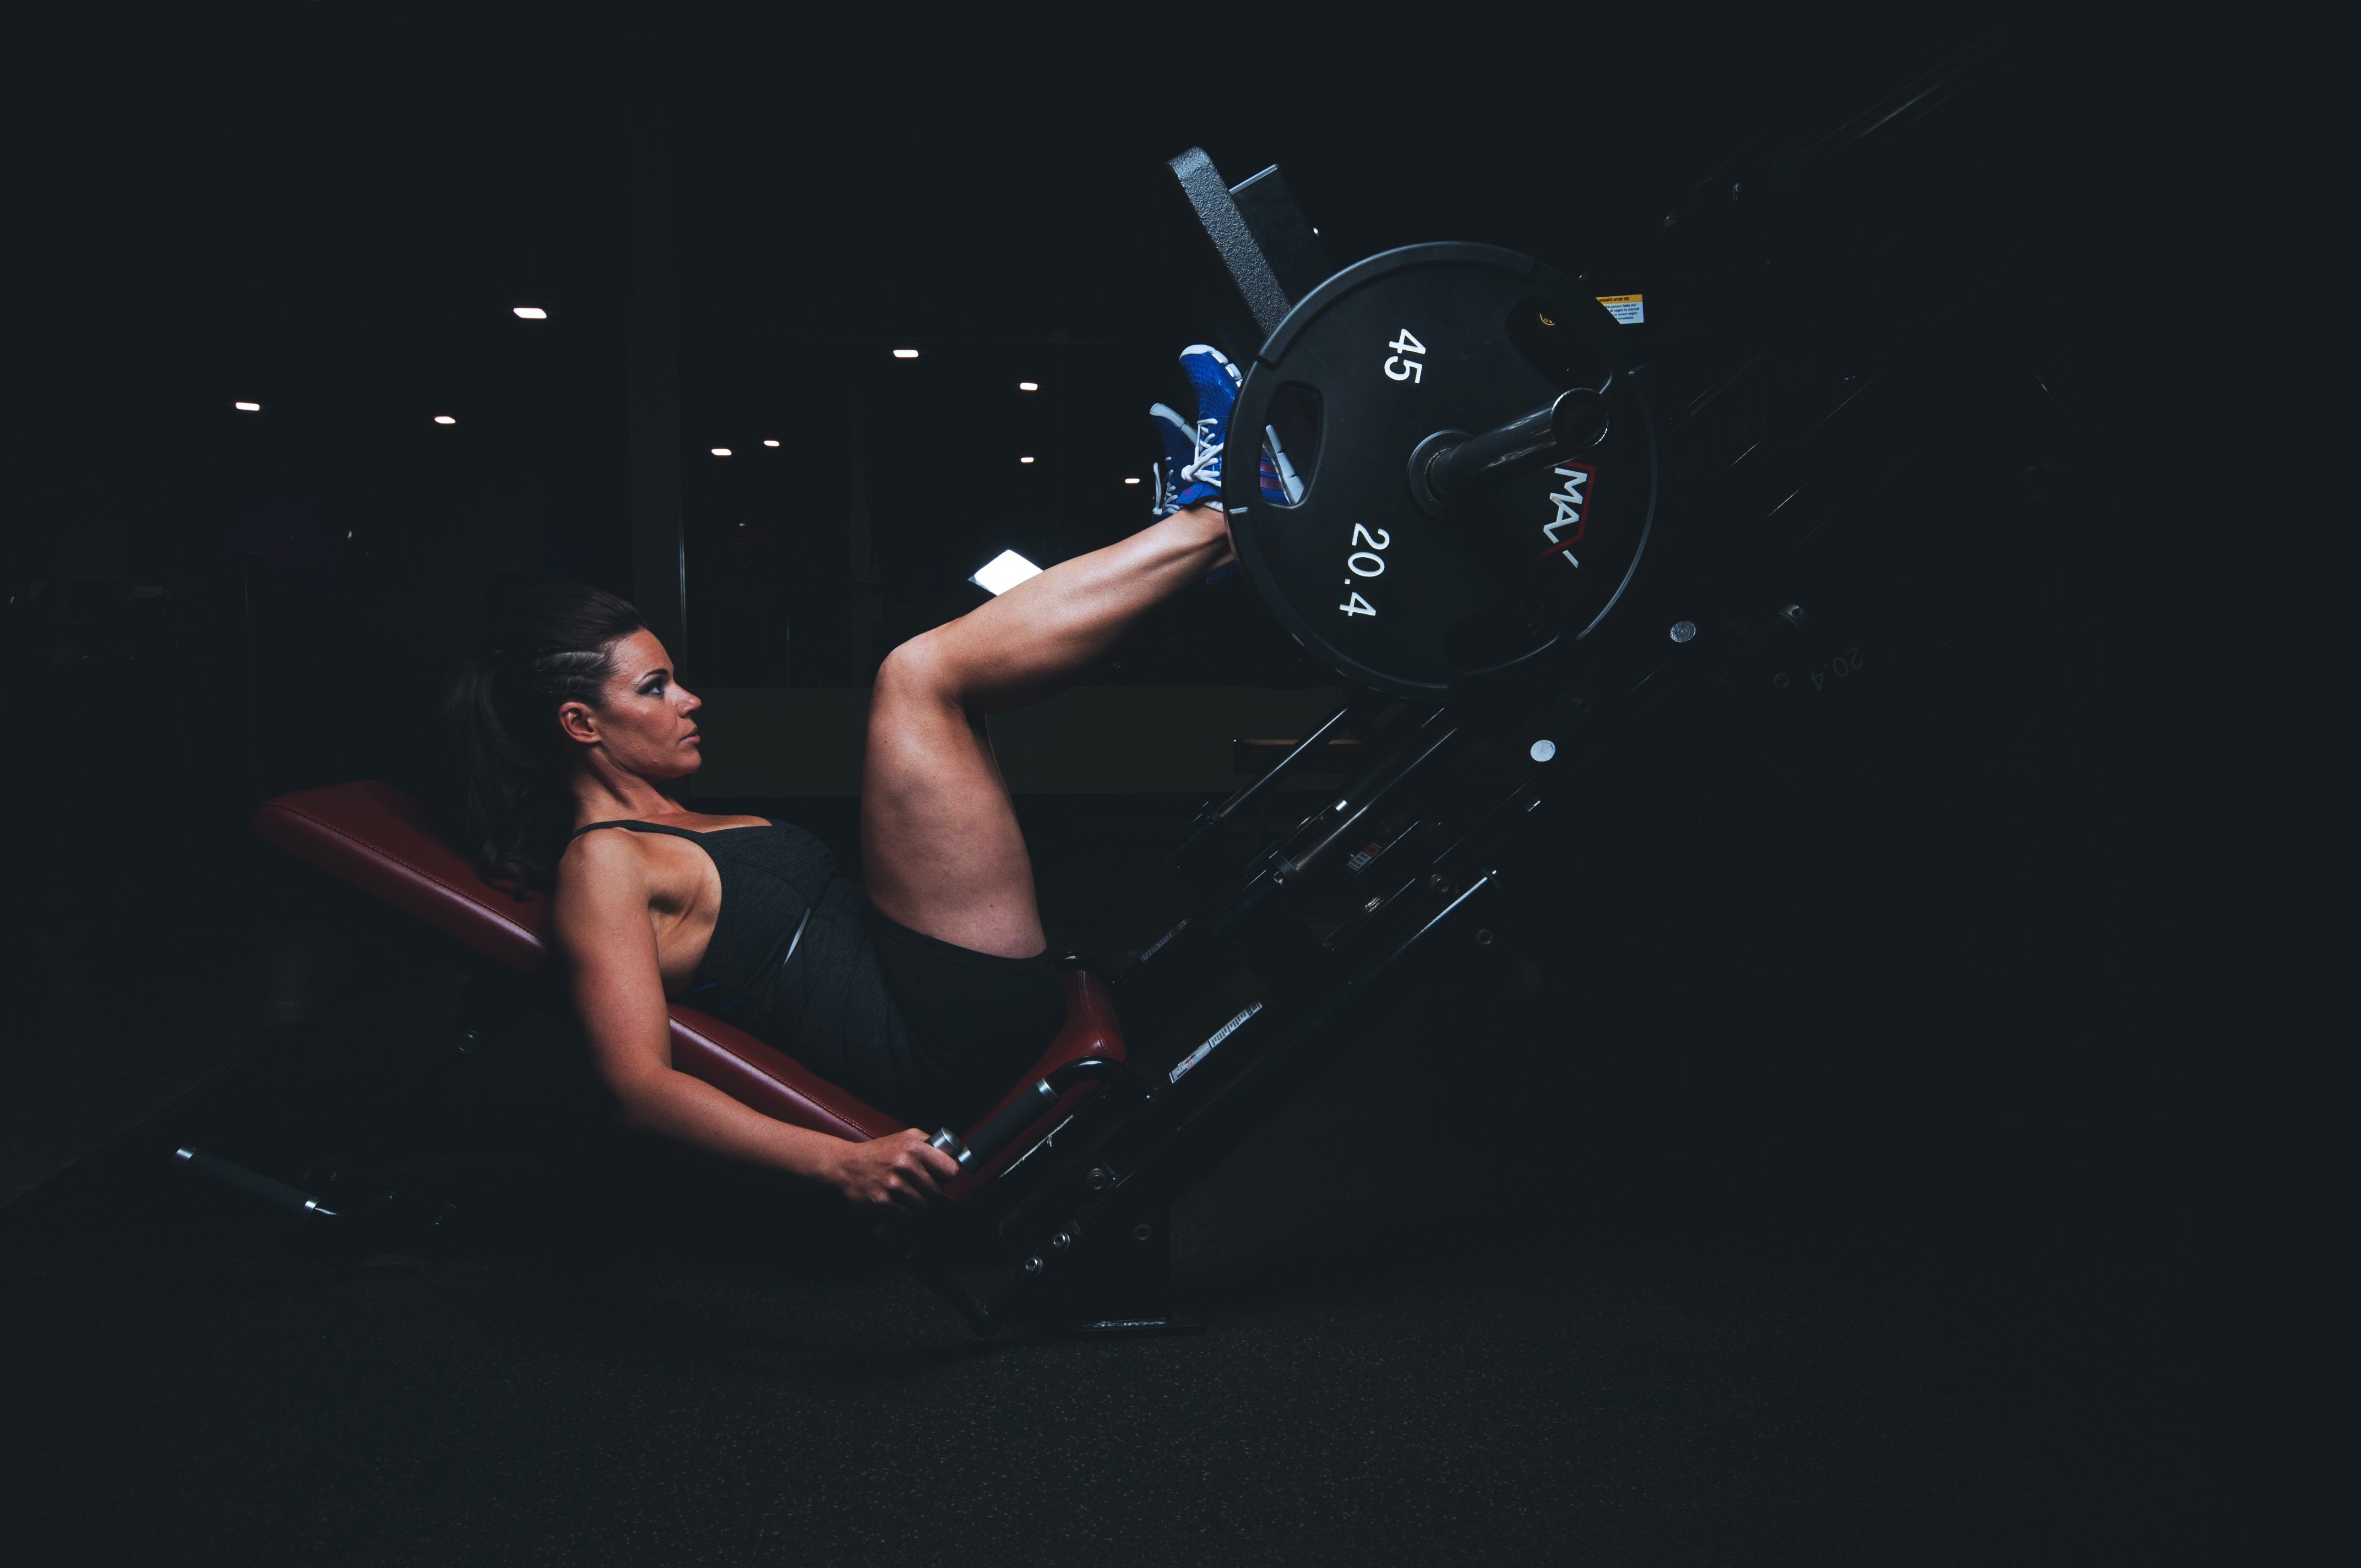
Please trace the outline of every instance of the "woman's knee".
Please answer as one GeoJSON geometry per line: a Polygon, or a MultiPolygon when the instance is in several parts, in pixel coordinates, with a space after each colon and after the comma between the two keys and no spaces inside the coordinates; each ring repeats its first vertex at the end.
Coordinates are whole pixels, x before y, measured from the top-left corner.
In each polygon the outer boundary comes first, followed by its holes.
{"type": "Polygon", "coordinates": [[[873,751],[883,740],[900,739],[926,746],[939,745],[953,734],[970,732],[979,724],[967,689],[971,674],[953,653],[937,628],[897,645],[882,662],[873,691],[870,718],[870,739],[873,751]]]}
{"type": "Polygon", "coordinates": [[[876,678],[873,702],[879,707],[920,702],[932,706],[959,707],[963,697],[956,664],[945,646],[939,628],[905,641],[892,649],[882,662],[876,678]]]}

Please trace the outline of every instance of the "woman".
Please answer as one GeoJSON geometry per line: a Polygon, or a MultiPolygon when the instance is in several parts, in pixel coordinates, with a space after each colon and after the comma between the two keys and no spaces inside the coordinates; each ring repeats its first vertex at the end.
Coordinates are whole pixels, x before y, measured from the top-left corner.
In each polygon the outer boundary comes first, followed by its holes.
{"type": "Polygon", "coordinates": [[[987,716],[1051,696],[1103,657],[1147,610],[1233,560],[1225,517],[1215,508],[1223,425],[1237,377],[1224,359],[1202,345],[1182,356],[1199,391],[1200,420],[1169,460],[1181,488],[1159,490],[1159,521],[1123,542],[1052,567],[971,612],[895,647],[878,672],[871,706],[860,817],[866,890],[840,877],[818,840],[791,825],[689,811],[664,791],[699,768],[698,698],[675,680],[668,653],[628,603],[594,588],[561,584],[522,593],[493,638],[497,652],[461,677],[451,705],[469,768],[469,812],[488,875],[555,887],[554,928],[598,1072],[635,1123],[697,1146],[828,1184],[860,1208],[920,1209],[958,1169],[922,1129],[965,1123],[1009,1086],[1059,1028],[1064,996],[1038,914],[1027,852],[984,726],[987,716]],[[670,1066],[666,999],[689,1000],[785,1049],[819,1074],[914,1124],[902,1134],[858,1144],[775,1121],[670,1066]]]}

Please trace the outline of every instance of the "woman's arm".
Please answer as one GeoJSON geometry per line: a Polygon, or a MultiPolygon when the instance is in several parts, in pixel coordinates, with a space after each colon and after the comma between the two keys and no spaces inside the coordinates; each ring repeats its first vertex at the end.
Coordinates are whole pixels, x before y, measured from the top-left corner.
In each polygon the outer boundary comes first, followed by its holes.
{"type": "Polygon", "coordinates": [[[674,1068],[645,860],[622,833],[597,833],[577,839],[565,855],[553,914],[558,945],[568,962],[574,1001],[585,1025],[597,1069],[631,1119],[642,1127],[723,1156],[785,1170],[828,1185],[860,1208],[923,1209],[959,1168],[917,1128],[859,1144],[773,1119],[674,1068]]]}

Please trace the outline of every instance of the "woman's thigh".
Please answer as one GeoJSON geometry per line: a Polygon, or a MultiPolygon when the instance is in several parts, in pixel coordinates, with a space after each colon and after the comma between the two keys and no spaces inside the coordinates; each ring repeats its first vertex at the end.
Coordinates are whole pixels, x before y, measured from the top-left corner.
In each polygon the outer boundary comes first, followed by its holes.
{"type": "Polygon", "coordinates": [[[971,950],[1013,958],[1031,957],[1047,948],[1028,854],[983,719],[963,701],[958,667],[933,632],[898,646],[882,666],[873,695],[862,795],[862,872],[872,904],[880,913],[911,929],[971,950]]]}

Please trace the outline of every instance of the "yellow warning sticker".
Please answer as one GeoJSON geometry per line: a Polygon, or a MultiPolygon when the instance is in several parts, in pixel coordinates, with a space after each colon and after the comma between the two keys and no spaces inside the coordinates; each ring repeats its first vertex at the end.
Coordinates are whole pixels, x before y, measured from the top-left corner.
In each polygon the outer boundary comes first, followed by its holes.
{"type": "Polygon", "coordinates": [[[1637,293],[1597,297],[1598,302],[1607,308],[1619,323],[1625,324],[1640,324],[1644,323],[1643,296],[1637,293]]]}

